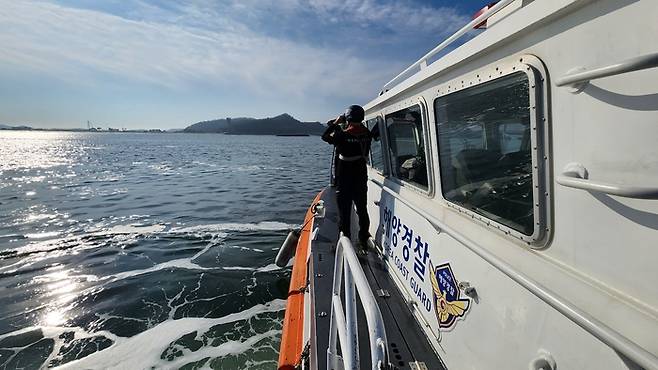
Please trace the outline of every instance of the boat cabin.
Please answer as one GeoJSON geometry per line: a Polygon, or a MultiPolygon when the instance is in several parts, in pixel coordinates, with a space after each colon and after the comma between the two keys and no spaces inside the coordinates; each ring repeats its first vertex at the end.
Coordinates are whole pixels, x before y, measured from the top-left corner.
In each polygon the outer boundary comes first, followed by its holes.
{"type": "MultiPolygon", "coordinates": [[[[652,0],[503,0],[491,6],[462,29],[386,84],[365,107],[367,127],[379,132],[379,140],[373,141],[369,160],[368,209],[371,220],[371,252],[358,255],[350,241],[337,235],[332,187],[325,189],[312,204],[316,209],[321,199],[322,217],[309,210],[308,245],[297,251],[294,269],[305,267],[307,313],[301,316],[307,331],[300,339],[306,358],[293,365],[314,369],[372,368],[427,369],[658,369],[658,85],[657,2],[652,0]],[[446,52],[462,36],[470,40],[446,52]]],[[[282,350],[290,337],[284,328],[282,350]]]]}

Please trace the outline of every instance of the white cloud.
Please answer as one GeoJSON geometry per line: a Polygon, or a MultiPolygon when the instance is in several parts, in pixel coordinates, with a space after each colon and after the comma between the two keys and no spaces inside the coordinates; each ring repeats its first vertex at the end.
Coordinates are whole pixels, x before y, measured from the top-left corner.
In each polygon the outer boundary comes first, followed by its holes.
{"type": "Polygon", "coordinates": [[[180,25],[129,20],[97,11],[74,9],[46,3],[7,1],[0,1],[0,23],[4,26],[0,37],[0,63],[61,77],[70,81],[94,77],[90,70],[135,81],[142,81],[175,89],[193,87],[199,81],[229,88],[248,87],[253,94],[269,93],[297,96],[317,92],[326,96],[355,93],[343,91],[344,82],[349,81],[371,96],[384,79],[401,66],[391,63],[385,63],[351,57],[340,59],[330,50],[302,45],[249,32],[243,28],[238,33],[234,24],[231,30],[214,31],[180,25]]]}
{"type": "MultiPolygon", "coordinates": [[[[267,111],[290,111],[289,105],[301,106],[306,117],[315,115],[313,105],[326,105],[327,112],[348,101],[365,102],[375,96],[382,85],[412,61],[392,47],[411,38],[417,41],[419,34],[440,39],[444,33],[465,23],[465,18],[450,9],[435,8],[397,0],[190,0],[183,2],[144,0],[115,0],[99,3],[90,0],[74,1],[77,7],[52,3],[59,0],[28,1],[0,0],[0,70],[5,76],[12,75],[15,82],[24,77],[57,79],[77,91],[125,91],[129,96],[135,86],[164,88],[173,93],[169,96],[203,96],[209,100],[230,96],[239,99],[261,98],[270,103],[267,111]],[[368,46],[377,50],[378,58],[368,55],[368,46]],[[389,31],[385,37],[378,33],[382,26],[389,31]],[[350,44],[351,48],[342,49],[343,42],[350,44]],[[336,34],[317,35],[325,30],[336,34]],[[391,47],[383,54],[380,49],[391,47]]],[[[54,103],[67,97],[52,97],[54,103]]],[[[30,116],[20,111],[16,116],[30,116]]],[[[48,94],[39,94],[48,100],[48,94]]]]}
{"type": "Polygon", "coordinates": [[[407,36],[413,34],[434,35],[438,38],[454,31],[464,25],[470,20],[468,16],[459,13],[456,8],[444,7],[434,7],[404,0],[195,0],[180,6],[179,10],[194,15],[196,19],[204,19],[212,24],[228,14],[248,20],[263,15],[270,18],[285,15],[295,17],[296,23],[303,23],[310,20],[302,18],[310,16],[313,22],[326,23],[344,27],[349,24],[360,24],[364,26],[375,26],[390,29],[397,35],[407,36]]]}
{"type": "Polygon", "coordinates": [[[308,0],[308,5],[323,17],[329,19],[333,19],[339,22],[347,19],[382,25],[404,34],[419,32],[427,33],[436,32],[440,34],[453,30],[465,24],[468,18],[458,13],[455,9],[443,7],[438,8],[420,5],[406,1],[344,0],[308,0]]]}
{"type": "MultiPolygon", "coordinates": [[[[456,29],[467,23],[469,19],[452,8],[442,7],[432,7],[418,4],[413,2],[396,0],[282,0],[275,2],[287,9],[296,9],[305,8],[317,14],[320,19],[324,19],[339,23],[362,23],[382,26],[396,31],[401,34],[408,34],[419,32],[426,34],[436,33],[438,36],[456,29]]],[[[247,0],[251,2],[263,2],[256,0],[247,0]]]]}

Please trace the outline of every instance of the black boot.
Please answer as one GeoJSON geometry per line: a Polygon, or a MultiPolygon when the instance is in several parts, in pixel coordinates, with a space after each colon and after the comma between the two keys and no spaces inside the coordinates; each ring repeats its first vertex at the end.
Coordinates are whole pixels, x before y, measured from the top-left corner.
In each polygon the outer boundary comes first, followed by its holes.
{"type": "Polygon", "coordinates": [[[359,233],[359,237],[358,244],[360,252],[367,254],[369,249],[368,242],[370,235],[367,231],[366,233],[359,233]]]}

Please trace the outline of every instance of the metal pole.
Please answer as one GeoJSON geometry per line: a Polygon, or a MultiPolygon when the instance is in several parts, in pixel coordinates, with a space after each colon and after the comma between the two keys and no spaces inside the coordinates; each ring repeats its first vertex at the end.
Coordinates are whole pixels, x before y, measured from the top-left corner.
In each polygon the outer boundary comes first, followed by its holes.
{"type": "MultiPolygon", "coordinates": [[[[337,311],[342,309],[342,307],[336,308],[336,304],[332,304],[331,313],[331,317],[329,335],[329,340],[327,352],[327,364],[329,369],[338,369],[337,354],[337,342],[338,328],[339,324],[344,324],[337,322],[337,311]]],[[[337,297],[340,302],[340,290],[342,277],[343,263],[343,247],[339,242],[336,249],[336,254],[333,277],[332,298],[332,303],[337,297]]]]}
{"type": "Polygon", "coordinates": [[[344,268],[345,276],[344,284],[345,294],[345,302],[347,339],[348,341],[342,349],[343,357],[349,356],[353,359],[352,366],[352,370],[359,370],[360,368],[358,338],[357,313],[355,285],[352,277],[351,268],[349,264],[344,268]]]}
{"type": "Polygon", "coordinates": [[[351,242],[347,237],[342,236],[338,244],[344,244],[343,255],[346,265],[354,267],[353,274],[353,279],[363,306],[370,335],[369,336],[372,369],[377,369],[380,362],[386,365],[388,364],[387,350],[381,351],[382,343],[386,349],[387,341],[382,315],[375,298],[362,269],[355,251],[352,247],[351,242]]]}

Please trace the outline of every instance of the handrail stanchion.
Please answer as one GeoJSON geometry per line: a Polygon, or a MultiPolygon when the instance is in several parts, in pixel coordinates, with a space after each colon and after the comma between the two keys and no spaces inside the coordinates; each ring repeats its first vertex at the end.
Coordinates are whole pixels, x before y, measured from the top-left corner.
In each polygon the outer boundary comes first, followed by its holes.
{"type": "Polygon", "coordinates": [[[360,369],[358,331],[356,297],[355,286],[350,268],[346,268],[344,271],[345,277],[344,281],[345,297],[346,330],[348,342],[345,345],[344,349],[342,349],[344,353],[349,353],[353,360],[353,365],[355,369],[360,369]]]}
{"type": "Polygon", "coordinates": [[[338,369],[343,367],[339,366],[337,352],[337,337],[339,334],[339,328],[345,328],[346,326],[344,316],[342,310],[342,304],[340,300],[340,289],[342,277],[343,263],[342,252],[342,248],[338,247],[336,250],[336,255],[334,267],[332,297],[332,301],[329,338],[329,347],[327,351],[328,369],[338,369]]]}
{"type": "Polygon", "coordinates": [[[337,244],[334,271],[332,295],[332,305],[329,338],[329,345],[327,349],[327,365],[329,370],[340,370],[345,369],[356,370],[360,368],[356,296],[358,292],[368,326],[372,370],[382,370],[388,368],[387,340],[382,315],[362,269],[357,256],[349,239],[341,234],[340,238],[337,244]],[[344,273],[345,308],[341,299],[341,288],[344,273]],[[337,346],[340,342],[341,353],[339,356],[337,346]]]}

